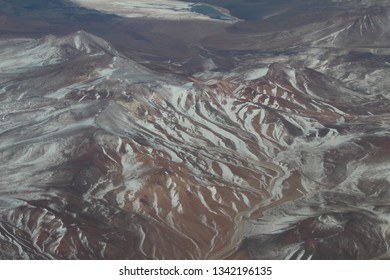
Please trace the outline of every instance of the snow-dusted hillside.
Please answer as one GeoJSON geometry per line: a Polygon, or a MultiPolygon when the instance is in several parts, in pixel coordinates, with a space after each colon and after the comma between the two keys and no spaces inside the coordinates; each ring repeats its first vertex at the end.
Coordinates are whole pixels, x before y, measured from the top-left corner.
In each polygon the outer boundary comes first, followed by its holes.
{"type": "Polygon", "coordinates": [[[347,258],[354,259],[387,258],[390,238],[389,201],[389,129],[390,125],[388,84],[389,64],[389,46],[343,45],[374,28],[374,39],[381,32],[387,35],[386,22],[382,15],[368,17],[357,15],[356,19],[336,17],[325,29],[308,34],[306,26],[292,30],[295,50],[265,50],[242,55],[233,51],[234,65],[229,71],[220,70],[217,59],[203,57],[208,63],[203,71],[186,76],[153,71],[126,57],[104,40],[83,31],[61,37],[49,35],[40,39],[0,39],[0,231],[1,258],[34,259],[209,259],[235,258],[302,259],[347,258]],[[355,26],[345,27],[346,22],[354,22],[355,26]]]}

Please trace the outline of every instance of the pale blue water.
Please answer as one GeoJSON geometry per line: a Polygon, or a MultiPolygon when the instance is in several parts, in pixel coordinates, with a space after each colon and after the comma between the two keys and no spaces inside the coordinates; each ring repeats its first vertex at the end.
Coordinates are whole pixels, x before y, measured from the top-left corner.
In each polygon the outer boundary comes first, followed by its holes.
{"type": "Polygon", "coordinates": [[[226,15],[215,8],[207,5],[200,4],[196,4],[191,7],[191,11],[194,12],[202,14],[211,17],[209,18],[224,20],[228,20],[232,19],[232,17],[228,15],[226,15]]]}

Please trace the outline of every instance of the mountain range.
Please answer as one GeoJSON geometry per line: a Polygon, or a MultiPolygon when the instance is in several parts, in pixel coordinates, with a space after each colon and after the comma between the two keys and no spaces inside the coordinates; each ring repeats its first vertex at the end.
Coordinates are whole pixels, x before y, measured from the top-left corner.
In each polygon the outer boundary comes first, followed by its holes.
{"type": "MultiPolygon", "coordinates": [[[[48,25],[48,34],[22,33],[15,24],[19,5],[5,4],[0,45],[0,242],[2,259],[388,259],[390,235],[389,173],[390,145],[389,83],[390,65],[390,11],[386,1],[332,1],[327,6],[319,1],[273,1],[261,1],[268,13],[254,18],[239,18],[241,12],[232,9],[237,5],[244,9],[254,1],[227,3],[225,7],[238,21],[194,19],[183,21],[182,30],[175,21],[151,18],[127,19],[80,7],[69,2],[57,10],[63,12],[71,7],[75,15],[87,12],[96,15],[84,25],[79,19],[68,25],[86,28],[71,32],[64,26],[48,25]],[[304,18],[324,6],[326,17],[304,18]],[[110,33],[98,26],[111,26],[115,21],[120,29],[110,33]],[[136,34],[128,29],[131,23],[144,30],[136,34]],[[202,33],[205,25],[210,25],[208,32],[202,33]],[[122,40],[119,34],[131,34],[122,40]]],[[[46,10],[37,4],[36,9],[24,6],[29,17],[46,10]]],[[[43,26],[54,19],[44,17],[38,25],[43,26]]],[[[203,1],[216,6],[223,6],[219,1],[203,1]]]]}

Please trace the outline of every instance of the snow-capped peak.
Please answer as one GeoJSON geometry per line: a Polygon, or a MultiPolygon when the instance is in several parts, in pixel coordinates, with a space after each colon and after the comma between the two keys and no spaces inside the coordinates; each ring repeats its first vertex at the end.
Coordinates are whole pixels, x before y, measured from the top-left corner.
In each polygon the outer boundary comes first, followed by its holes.
{"type": "Polygon", "coordinates": [[[74,33],[62,37],[58,37],[51,35],[49,35],[41,39],[40,41],[49,45],[62,48],[70,46],[77,50],[88,54],[96,52],[103,51],[109,53],[117,53],[111,46],[108,42],[103,39],[93,35],[83,30],[81,30],[74,33]]]}
{"type": "Polygon", "coordinates": [[[60,37],[52,35],[48,35],[39,39],[30,39],[6,40],[1,42],[0,56],[9,58],[0,62],[0,72],[19,72],[21,69],[40,66],[49,65],[60,63],[79,56],[82,54],[90,55],[99,53],[103,54],[107,54],[111,56],[119,56],[119,53],[107,42],[103,39],[83,31],[77,31],[77,32],[64,36],[60,37]]]}

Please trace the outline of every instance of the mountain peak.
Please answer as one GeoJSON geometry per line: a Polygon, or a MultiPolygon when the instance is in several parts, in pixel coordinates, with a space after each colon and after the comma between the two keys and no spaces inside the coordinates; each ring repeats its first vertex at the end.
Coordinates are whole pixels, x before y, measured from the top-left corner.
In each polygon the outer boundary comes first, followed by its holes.
{"type": "Polygon", "coordinates": [[[320,34],[321,38],[314,41],[314,45],[342,47],[380,47],[388,45],[390,36],[390,18],[388,9],[381,9],[377,7],[370,7],[359,10],[342,14],[324,23],[323,28],[319,28],[321,31],[315,33],[320,34]]]}
{"type": "Polygon", "coordinates": [[[103,52],[111,54],[116,55],[117,53],[111,46],[108,42],[103,39],[93,35],[83,30],[80,30],[76,32],[65,36],[59,37],[51,35],[46,36],[41,39],[40,43],[46,44],[50,44],[51,46],[63,48],[69,46],[78,51],[88,54],[99,52],[103,51],[103,52]]]}
{"type": "Polygon", "coordinates": [[[22,39],[10,41],[0,50],[0,55],[10,58],[0,64],[0,71],[11,73],[15,73],[24,72],[26,68],[35,68],[41,66],[53,65],[74,59],[82,56],[86,56],[98,54],[105,56],[109,59],[116,57],[122,57],[107,41],[82,30],[65,36],[60,36],[48,35],[39,39],[22,39]]]}

